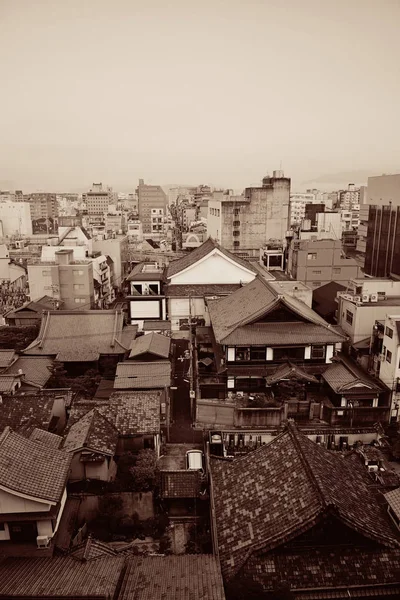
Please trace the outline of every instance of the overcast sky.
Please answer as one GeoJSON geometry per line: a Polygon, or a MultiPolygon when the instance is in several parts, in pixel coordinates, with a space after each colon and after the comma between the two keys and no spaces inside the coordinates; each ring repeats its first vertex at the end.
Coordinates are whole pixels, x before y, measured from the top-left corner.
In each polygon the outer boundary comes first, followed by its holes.
{"type": "Polygon", "coordinates": [[[120,190],[134,188],[140,176],[150,183],[216,184],[238,189],[258,182],[263,175],[281,166],[298,187],[305,180],[333,172],[357,169],[400,170],[400,66],[400,0],[139,0],[0,0],[0,188],[6,181],[26,191],[85,188],[100,180],[120,190]]]}

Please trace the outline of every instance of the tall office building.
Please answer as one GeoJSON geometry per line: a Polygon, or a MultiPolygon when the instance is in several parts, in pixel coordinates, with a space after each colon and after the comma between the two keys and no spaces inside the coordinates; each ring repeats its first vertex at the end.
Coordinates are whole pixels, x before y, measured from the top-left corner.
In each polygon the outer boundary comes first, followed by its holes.
{"type": "Polygon", "coordinates": [[[367,233],[364,270],[367,275],[374,277],[386,277],[391,276],[396,278],[400,278],[400,206],[386,206],[370,205],[367,233]]]}
{"type": "Polygon", "coordinates": [[[143,179],[139,179],[139,184],[136,191],[138,198],[139,219],[142,223],[144,235],[149,234],[163,234],[167,214],[168,198],[160,185],[149,185],[145,184],[143,179]]]}
{"type": "Polygon", "coordinates": [[[111,188],[104,189],[102,183],[93,183],[92,187],[84,196],[86,203],[87,211],[89,215],[102,215],[108,212],[109,205],[113,205],[114,196],[111,188]]]}

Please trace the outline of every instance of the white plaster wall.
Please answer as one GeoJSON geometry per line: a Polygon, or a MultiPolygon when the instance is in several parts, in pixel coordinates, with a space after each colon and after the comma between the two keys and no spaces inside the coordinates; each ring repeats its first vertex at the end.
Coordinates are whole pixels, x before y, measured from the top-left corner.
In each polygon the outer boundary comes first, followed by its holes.
{"type": "Polygon", "coordinates": [[[232,284],[247,283],[251,281],[255,278],[255,274],[246,270],[242,267],[229,260],[217,251],[208,256],[202,261],[196,264],[191,268],[170,278],[170,284],[232,284]]]}
{"type": "Polygon", "coordinates": [[[50,504],[42,503],[27,499],[5,491],[5,490],[0,489],[0,514],[17,513],[46,512],[50,510],[51,506],[50,504]]]}

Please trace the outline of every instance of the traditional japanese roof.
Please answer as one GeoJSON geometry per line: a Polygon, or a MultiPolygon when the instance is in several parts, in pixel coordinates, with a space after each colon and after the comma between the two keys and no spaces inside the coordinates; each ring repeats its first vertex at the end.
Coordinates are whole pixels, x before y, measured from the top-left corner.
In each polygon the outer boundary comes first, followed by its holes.
{"type": "Polygon", "coordinates": [[[53,359],[46,356],[19,356],[3,373],[17,375],[21,370],[23,375],[22,374],[21,382],[40,388],[45,386],[48,381],[51,377],[51,368],[53,364],[53,359]]]}
{"type": "Polygon", "coordinates": [[[318,383],[317,378],[313,375],[308,373],[297,365],[293,364],[288,361],[277,368],[274,373],[266,377],[266,381],[268,385],[272,385],[282,380],[287,379],[294,379],[311,382],[318,383]]]}
{"type": "Polygon", "coordinates": [[[30,439],[35,442],[44,444],[46,446],[58,449],[64,439],[60,436],[44,430],[35,427],[30,435],[30,439]]]}
{"type": "Polygon", "coordinates": [[[398,519],[400,520],[400,488],[398,488],[384,494],[388,504],[398,519]]]}
{"type": "Polygon", "coordinates": [[[94,538],[89,534],[88,538],[79,544],[73,547],[69,554],[69,556],[73,557],[78,560],[87,561],[94,560],[106,556],[115,556],[119,553],[106,543],[100,541],[94,538]]]}
{"type": "Polygon", "coordinates": [[[289,542],[318,523],[328,514],[332,514],[345,525],[360,535],[389,548],[400,548],[398,536],[384,508],[378,500],[365,467],[358,461],[347,461],[340,455],[312,442],[290,424],[286,431],[267,444],[243,457],[231,461],[211,457],[212,484],[220,559],[224,577],[230,580],[256,551],[268,552],[289,542]]]}
{"type": "Polygon", "coordinates": [[[25,438],[12,431],[7,427],[0,436],[0,485],[14,492],[26,495],[35,499],[40,499],[56,504],[61,498],[68,478],[71,456],[67,453],[44,445],[25,438]]]}
{"type": "Polygon", "coordinates": [[[21,381],[21,376],[12,374],[1,373],[0,376],[0,393],[7,392],[12,392],[14,389],[15,384],[21,381]]]}
{"type": "Polygon", "coordinates": [[[248,271],[257,273],[250,263],[231,253],[226,250],[211,238],[208,238],[202,245],[194,249],[185,256],[174,261],[169,264],[166,276],[169,278],[183,271],[205,257],[213,251],[217,250],[225,256],[239,265],[247,269],[248,271]]]}
{"type": "Polygon", "coordinates": [[[171,362],[163,360],[150,362],[128,361],[122,363],[118,363],[114,385],[114,389],[153,389],[169,387],[171,384],[171,362]]]}
{"type": "Polygon", "coordinates": [[[309,343],[332,343],[345,341],[346,336],[337,329],[326,323],[322,318],[303,302],[288,295],[280,294],[262,278],[258,277],[226,298],[209,301],[208,305],[211,322],[216,341],[220,344],[238,345],[242,344],[259,345],[291,345],[309,343]],[[298,317],[299,321],[283,322],[259,322],[263,318],[277,308],[284,308],[298,317]]]}
{"type": "Polygon", "coordinates": [[[125,562],[124,557],[104,557],[91,561],[79,561],[71,557],[60,556],[52,558],[7,558],[1,564],[0,597],[13,598],[79,598],[102,599],[106,600],[116,597],[117,588],[125,562]]]}
{"type": "Polygon", "coordinates": [[[168,297],[186,297],[190,296],[194,297],[219,296],[226,296],[239,289],[240,289],[241,285],[237,284],[170,284],[165,287],[165,295],[168,297]]]}
{"type": "Polygon", "coordinates": [[[182,599],[211,600],[225,600],[223,584],[216,558],[212,555],[198,554],[177,556],[158,556],[136,557],[129,560],[127,570],[120,593],[119,600],[178,600],[182,599]]]}
{"type": "Polygon", "coordinates": [[[108,355],[123,354],[128,351],[130,344],[136,332],[127,328],[129,335],[125,340],[124,323],[124,317],[122,311],[110,310],[89,310],[87,311],[48,311],[43,317],[40,330],[37,339],[24,350],[24,355],[33,355],[54,356],[60,362],[93,362],[98,360],[100,355],[108,355]]]}
{"type": "Polygon", "coordinates": [[[330,365],[322,374],[323,378],[333,391],[338,394],[346,392],[347,394],[365,392],[365,391],[381,393],[387,388],[378,380],[372,377],[351,359],[340,353],[336,358],[334,363],[330,365]]]}
{"type": "Polygon", "coordinates": [[[313,291],[313,309],[321,316],[325,317],[335,312],[337,308],[337,304],[335,301],[338,292],[342,292],[346,290],[346,287],[334,281],[332,281],[322,286],[321,286],[313,291]]]}
{"type": "Polygon", "coordinates": [[[55,398],[55,394],[49,394],[43,395],[40,391],[36,394],[12,395],[3,394],[0,406],[0,432],[7,426],[11,427],[15,431],[23,430],[30,433],[35,427],[46,430],[48,430],[53,414],[53,409],[55,398]]]}
{"type": "Polygon", "coordinates": [[[114,456],[118,440],[118,432],[114,425],[96,408],[86,414],[78,421],[72,425],[64,441],[63,449],[68,452],[75,452],[83,449],[114,456]]]}
{"type": "Polygon", "coordinates": [[[60,305],[64,304],[46,295],[36,300],[27,302],[20,307],[6,314],[6,318],[34,318],[34,314],[33,316],[32,313],[36,313],[38,319],[41,318],[43,311],[54,310],[56,307],[56,302],[60,305]]]}
{"type": "Polygon", "coordinates": [[[16,356],[15,350],[11,349],[0,349],[0,369],[4,369],[10,365],[12,363],[16,356]]]}
{"type": "Polygon", "coordinates": [[[141,355],[148,353],[152,354],[161,358],[168,358],[170,353],[170,348],[171,342],[170,338],[160,334],[153,332],[152,333],[141,336],[137,338],[132,342],[129,357],[131,359],[139,357],[141,355]]]}
{"type": "Polygon", "coordinates": [[[156,330],[171,331],[171,322],[169,321],[165,321],[162,320],[158,321],[145,321],[143,324],[143,331],[151,331],[156,330]]]}
{"type": "Polygon", "coordinates": [[[199,496],[201,480],[200,472],[196,471],[179,470],[177,471],[162,471],[160,474],[161,481],[160,490],[160,494],[162,498],[195,498],[199,496]]]}

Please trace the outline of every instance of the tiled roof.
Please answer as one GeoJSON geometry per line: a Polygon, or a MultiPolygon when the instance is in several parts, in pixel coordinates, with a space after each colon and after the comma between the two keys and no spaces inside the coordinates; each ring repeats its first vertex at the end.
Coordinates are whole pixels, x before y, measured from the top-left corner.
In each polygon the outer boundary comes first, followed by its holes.
{"type": "Polygon", "coordinates": [[[224,576],[229,579],[238,572],[254,551],[268,551],[287,543],[316,524],[332,511],[341,522],[361,535],[388,547],[400,547],[398,537],[384,508],[378,501],[365,467],[358,461],[346,461],[342,456],[314,443],[290,425],[286,431],[271,442],[243,457],[230,461],[212,458],[211,465],[218,542],[221,564],[224,576]]]}
{"type": "Polygon", "coordinates": [[[143,362],[127,361],[122,363],[118,363],[117,368],[114,389],[154,389],[168,387],[171,383],[171,363],[168,361],[163,361],[143,362]]]}
{"type": "Polygon", "coordinates": [[[35,315],[31,314],[30,318],[40,318],[43,311],[55,309],[56,300],[48,296],[44,296],[34,301],[31,301],[26,303],[20,307],[7,314],[7,318],[12,318],[21,317],[21,313],[27,313],[26,315],[27,317],[29,312],[37,313],[35,315]]]}
{"type": "Polygon", "coordinates": [[[63,449],[68,452],[73,452],[81,449],[85,447],[86,449],[114,456],[118,440],[118,432],[114,426],[96,407],[85,415],[70,428],[63,445],[63,449]]]}
{"type": "Polygon", "coordinates": [[[86,401],[74,403],[71,409],[69,421],[72,425],[75,423],[96,406],[96,410],[114,425],[120,435],[123,436],[139,434],[155,434],[160,432],[160,421],[161,403],[163,396],[163,391],[159,390],[148,390],[144,391],[124,391],[114,392],[111,396],[108,402],[102,403],[101,405],[86,401]]]}
{"type": "Polygon", "coordinates": [[[50,424],[53,412],[53,408],[55,397],[54,395],[43,395],[39,392],[38,394],[20,395],[3,395],[0,407],[0,432],[4,427],[9,426],[16,431],[27,426],[32,430],[36,427],[47,430],[50,424]]]}
{"type": "Polygon", "coordinates": [[[91,598],[107,599],[114,598],[123,568],[125,559],[120,557],[105,557],[92,561],[81,562],[69,557],[60,556],[52,558],[8,558],[1,563],[0,597],[51,598],[91,598]]]}
{"type": "Polygon", "coordinates": [[[62,437],[58,435],[52,433],[35,427],[30,435],[30,439],[35,442],[44,444],[46,446],[58,449],[60,446],[62,441],[62,437]]]}
{"type": "Polygon", "coordinates": [[[1,374],[0,375],[0,392],[12,392],[16,383],[17,382],[21,381],[21,377],[17,375],[11,374],[7,374],[3,373],[1,374]]]}
{"type": "Polygon", "coordinates": [[[165,287],[165,295],[168,297],[186,297],[191,296],[196,297],[215,296],[226,296],[241,288],[241,284],[189,284],[185,285],[181,284],[170,284],[165,287]]]}
{"type": "Polygon", "coordinates": [[[161,481],[161,497],[166,498],[193,498],[198,497],[200,490],[201,476],[199,471],[177,470],[179,471],[163,471],[160,473],[161,481]]]}
{"type": "Polygon", "coordinates": [[[385,494],[385,497],[389,505],[393,511],[396,516],[400,519],[400,488],[391,491],[385,494]]]}
{"type": "Polygon", "coordinates": [[[170,348],[171,342],[169,337],[153,332],[152,333],[141,336],[137,338],[132,342],[129,357],[131,359],[146,353],[150,353],[161,358],[168,358],[170,353],[170,348]]]}
{"type": "Polygon", "coordinates": [[[307,381],[311,382],[318,383],[318,381],[316,377],[302,369],[297,365],[287,362],[277,368],[274,373],[266,377],[266,381],[268,385],[272,385],[284,379],[296,379],[302,381],[307,381]]]}
{"type": "Polygon", "coordinates": [[[231,253],[224,249],[211,238],[208,238],[202,245],[194,249],[189,253],[181,258],[171,262],[168,267],[167,274],[167,279],[186,269],[202,259],[216,249],[218,250],[227,257],[248,270],[252,272],[256,272],[250,263],[231,253]]]}
{"type": "Polygon", "coordinates": [[[119,600],[225,600],[222,580],[216,558],[211,555],[198,555],[136,557],[129,560],[126,574],[122,586],[119,600]]]}
{"type": "Polygon", "coordinates": [[[90,310],[86,311],[49,311],[43,317],[38,338],[25,349],[24,354],[31,355],[56,356],[60,362],[83,362],[96,361],[101,354],[106,355],[123,354],[127,351],[134,336],[134,330],[130,331],[129,339],[124,339],[123,324],[123,312],[114,310],[90,310]]]}
{"type": "Polygon", "coordinates": [[[322,375],[323,378],[335,393],[359,393],[360,391],[381,392],[385,389],[376,378],[372,377],[358,365],[349,358],[344,356],[343,354],[339,354],[337,360],[326,369],[322,375]]]}
{"type": "Polygon", "coordinates": [[[143,331],[161,330],[170,331],[171,329],[171,322],[169,321],[165,321],[159,320],[161,321],[145,321],[143,325],[143,331]]]}
{"type": "Polygon", "coordinates": [[[71,456],[66,453],[25,438],[6,428],[0,436],[0,485],[19,493],[56,503],[60,500],[68,478],[71,456]]]}
{"type": "Polygon", "coordinates": [[[49,357],[45,356],[19,356],[15,362],[5,370],[5,373],[10,374],[18,374],[19,370],[21,370],[23,374],[22,383],[26,382],[39,387],[44,387],[50,378],[51,376],[51,368],[53,364],[53,360],[49,357]]]}
{"type": "Polygon", "coordinates": [[[347,597],[361,598],[376,598],[374,591],[375,586],[396,584],[400,584],[400,549],[357,547],[323,547],[308,547],[306,552],[302,549],[290,549],[251,557],[241,573],[242,576],[248,576],[258,582],[266,589],[271,589],[282,581],[288,582],[293,593],[299,590],[314,590],[320,588],[331,590],[337,588],[342,589],[338,596],[326,596],[333,598],[343,598],[347,596],[346,588],[350,588],[352,594],[347,597]],[[356,594],[355,588],[362,588],[366,585],[365,594],[356,594]]]}
{"type": "Polygon", "coordinates": [[[278,294],[263,278],[258,277],[227,297],[207,302],[212,326],[216,341],[221,344],[238,344],[242,343],[259,344],[295,344],[304,339],[305,344],[316,339],[318,343],[343,341],[345,337],[325,322],[322,318],[303,302],[284,294],[278,294]],[[299,321],[287,323],[283,322],[275,323],[258,322],[264,317],[279,306],[299,316],[299,321]]]}
{"type": "Polygon", "coordinates": [[[78,545],[74,546],[69,554],[71,556],[78,560],[88,561],[97,559],[101,557],[108,556],[117,556],[117,551],[107,544],[100,541],[96,539],[89,535],[89,537],[78,545]]]}
{"type": "Polygon", "coordinates": [[[0,349],[0,369],[3,369],[9,366],[17,355],[13,349],[7,350],[9,349],[0,349]]]}

